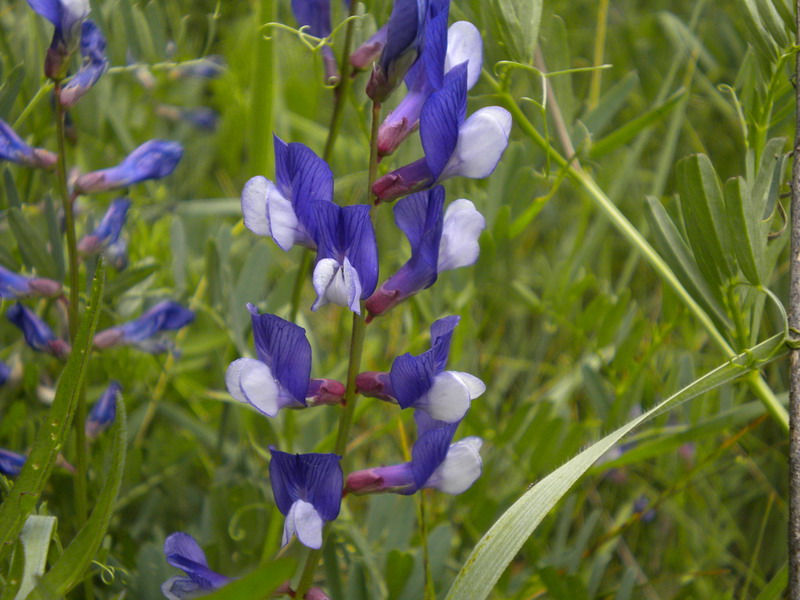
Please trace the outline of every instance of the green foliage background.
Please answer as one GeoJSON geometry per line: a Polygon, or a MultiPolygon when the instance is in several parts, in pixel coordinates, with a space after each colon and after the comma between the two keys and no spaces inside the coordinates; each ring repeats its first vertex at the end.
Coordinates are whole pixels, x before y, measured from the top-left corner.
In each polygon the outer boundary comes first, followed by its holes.
{"type": "MultiPolygon", "coordinates": [[[[151,137],[178,139],[187,151],[175,175],[131,190],[131,267],[119,274],[109,271],[99,329],[134,316],[155,300],[169,297],[191,303],[199,318],[178,340],[178,360],[122,348],[94,354],[88,375],[88,399],[94,400],[112,377],[122,382],[128,415],[128,459],[110,527],[91,570],[98,577],[97,598],[160,598],[159,584],[175,573],[162,558],[162,541],[171,531],[189,531],[200,541],[214,570],[236,577],[268,563],[278,554],[283,519],[274,506],[267,477],[268,445],[288,451],[330,451],[338,410],[321,408],[268,420],[231,402],[223,385],[228,362],[252,351],[245,302],[286,317],[301,250],[285,252],[241,227],[238,195],[245,181],[258,173],[271,177],[272,132],[323,152],[333,95],[324,87],[321,60],[288,31],[260,26],[271,20],[294,25],[288,1],[237,2],[105,0],[93,3],[93,17],[108,37],[112,69],[72,113],[78,140],[68,151],[70,163],[86,171],[113,164],[151,137]],[[211,106],[221,114],[213,134],[158,116],[159,105],[211,106]],[[175,62],[221,54],[229,67],[218,80],[179,77],[175,62]],[[152,66],[153,89],[142,86],[133,63],[152,66]],[[143,427],[150,406],[156,410],[152,425],[143,427]]],[[[457,433],[483,437],[484,475],[463,496],[427,495],[433,583],[442,598],[477,540],[525,490],[591,443],[728,359],[687,307],[598,208],[594,196],[559,169],[516,118],[509,149],[488,180],[447,182],[448,199],[469,197],[488,220],[477,265],[443,274],[434,286],[368,327],[362,370],[387,370],[394,355],[426,349],[429,323],[446,314],[460,314],[449,365],[479,375],[488,385],[457,433]]],[[[493,81],[501,83],[536,130],[563,156],[567,137],[583,170],[665,258],[668,250],[655,234],[647,196],[653,196],[691,246],[674,165],[693,152],[707,154],[720,180],[754,174],[768,138],[791,137],[794,105],[786,52],[791,34],[752,26],[764,2],[548,1],[543,4],[537,45],[549,72],[608,64],[609,68],[553,76],[544,118],[537,106],[545,92],[541,78],[528,70],[496,64],[507,59],[530,63],[535,16],[509,0],[454,1],[450,19],[475,22],[485,37],[485,74],[471,93],[469,111],[501,101],[493,81]],[[742,112],[723,86],[734,88],[742,112]]],[[[734,382],[654,419],[626,439],[625,452],[611,454],[573,489],[523,546],[492,592],[496,598],[755,598],[785,565],[787,436],[748,386],[734,382]]],[[[332,598],[421,598],[424,572],[413,499],[388,496],[346,499],[320,572],[332,598]]],[[[20,0],[0,5],[0,114],[33,144],[55,148],[53,117],[40,69],[51,29],[20,0]]],[[[23,452],[32,444],[62,365],[25,347],[16,329],[3,322],[1,357],[16,364],[17,379],[0,390],[0,446],[23,452]]],[[[413,435],[411,416],[368,400],[360,402],[345,470],[403,461],[404,436],[413,435]]],[[[759,292],[741,285],[716,299],[691,291],[703,306],[720,303],[716,325],[737,352],[783,330],[782,314],[759,292]],[[745,336],[732,330],[737,311],[745,322],[745,336]]],[[[365,202],[369,107],[357,77],[331,164],[339,203],[365,202]]],[[[299,317],[313,345],[315,376],[345,379],[350,314],[334,306],[310,313],[314,290],[307,284],[299,317]]],[[[49,244],[50,268],[63,275],[63,251],[48,227],[47,202],[55,181],[47,175],[4,165],[2,210],[17,206],[49,244]]],[[[70,472],[58,468],[49,481],[39,513],[58,516],[56,550],[76,534],[70,472]]],[[[409,250],[384,206],[377,213],[382,279],[406,260],[409,250]]],[[[762,285],[787,297],[786,232],[768,241],[762,285]]],[[[91,446],[90,498],[97,498],[105,478],[113,439],[106,434],[91,446]]],[[[15,270],[30,262],[4,218],[0,223],[0,262],[15,270]]],[[[369,2],[356,26],[359,42],[387,18],[390,2],[369,2]]],[[[78,232],[89,231],[114,195],[85,199],[78,232]]],[[[787,362],[778,360],[762,372],[778,399],[785,402],[787,362]]],[[[414,139],[380,166],[383,172],[421,156],[414,139]]],[[[39,307],[57,323],[60,309],[43,301],[39,307]]],[[[283,553],[302,561],[305,552],[295,543],[283,553]]],[[[779,233],[782,219],[776,210],[766,225],[779,233]]]]}

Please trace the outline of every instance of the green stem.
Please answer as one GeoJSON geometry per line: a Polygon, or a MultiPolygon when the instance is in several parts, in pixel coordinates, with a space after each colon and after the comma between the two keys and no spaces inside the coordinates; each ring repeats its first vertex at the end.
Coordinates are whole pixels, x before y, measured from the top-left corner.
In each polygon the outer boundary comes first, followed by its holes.
{"type": "MultiPolygon", "coordinates": [[[[325,145],[322,157],[326,164],[330,161],[342,123],[345,103],[352,83],[351,69],[349,67],[349,57],[352,44],[355,19],[347,22],[344,46],[340,59],[339,67],[340,79],[333,92],[333,109],[325,145]]],[[[289,320],[295,322],[299,309],[303,286],[311,266],[311,258],[310,251],[304,251],[302,259],[297,271],[293,289],[289,320]]],[[[350,2],[350,17],[355,16],[357,2],[350,2]]]]}
{"type": "Polygon", "coordinates": [[[436,600],[436,594],[432,574],[432,570],[429,553],[425,503],[425,490],[420,490],[418,497],[418,517],[420,532],[421,542],[423,550],[423,558],[425,578],[424,595],[424,600],[436,600]]]}
{"type": "MultiPolygon", "coordinates": [[[[366,323],[363,313],[365,309],[362,302],[361,314],[353,313],[353,318],[349,360],[344,400],[345,406],[341,411],[334,453],[345,459],[349,434],[352,424],[356,406],[356,377],[360,370],[366,327],[366,323]]],[[[369,172],[367,191],[368,199],[372,196],[372,187],[376,179],[378,162],[377,137],[380,121],[381,104],[374,101],[372,111],[372,122],[370,144],[369,172]]],[[[316,568],[322,555],[322,549],[309,551],[299,582],[296,589],[296,598],[302,598],[311,586],[316,568]]]]}
{"type": "MultiPolygon", "coordinates": [[[[608,197],[588,173],[572,166],[569,161],[560,155],[536,129],[507,90],[496,79],[484,70],[484,74],[505,106],[511,113],[517,125],[557,164],[566,171],[569,178],[585,190],[593,202],[606,216],[623,237],[642,254],[644,258],[658,274],[673,290],[701,324],[717,347],[728,357],[734,356],[735,352],[707,314],[683,286],[671,268],[608,197]]],[[[788,431],[788,413],[761,376],[756,372],[754,376],[747,378],[752,390],[784,430],[788,431]]]]}
{"type": "MultiPolygon", "coordinates": [[[[79,323],[79,267],[73,205],[74,197],[70,196],[67,183],[65,131],[64,125],[65,111],[59,100],[61,83],[56,81],[55,86],[56,110],[56,124],[58,151],[57,170],[58,185],[64,211],[69,267],[69,298],[68,315],[70,342],[74,345],[79,323]]],[[[79,524],[86,522],[88,511],[87,476],[88,465],[85,426],[87,411],[85,396],[85,387],[81,386],[78,395],[74,422],[76,461],[76,471],[74,479],[75,505],[79,524]]],[[[92,578],[88,576],[84,583],[86,596],[89,600],[94,597],[92,578]]]]}

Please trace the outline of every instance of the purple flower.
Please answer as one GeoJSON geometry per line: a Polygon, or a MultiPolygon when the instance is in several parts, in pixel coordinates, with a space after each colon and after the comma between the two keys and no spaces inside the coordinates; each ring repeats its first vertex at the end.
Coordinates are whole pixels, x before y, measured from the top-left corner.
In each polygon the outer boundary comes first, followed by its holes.
{"type": "Polygon", "coordinates": [[[26,343],[35,350],[51,354],[61,359],[70,353],[71,348],[68,343],[56,337],[51,328],[32,311],[19,303],[17,303],[7,311],[7,317],[9,321],[22,330],[26,343]]]}
{"type": "Polygon", "coordinates": [[[85,20],[82,25],[80,51],[83,58],[83,62],[78,72],[60,89],[59,102],[66,108],[71,108],[91,89],[108,68],[109,62],[105,55],[106,41],[100,29],[90,20],[85,20]]]}
{"type": "Polygon", "coordinates": [[[85,423],[85,432],[87,437],[94,438],[107,429],[113,422],[116,416],[116,408],[117,398],[123,389],[117,381],[112,381],[93,406],[89,414],[85,423]]]}
{"type": "Polygon", "coordinates": [[[400,200],[394,208],[395,222],[410,241],[412,253],[411,258],[367,299],[365,306],[369,312],[369,320],[384,313],[407,298],[432,285],[440,272],[473,264],[477,259],[479,252],[478,238],[485,227],[485,220],[469,200],[459,199],[450,204],[443,215],[444,190],[440,185],[428,191],[423,191],[400,200]]]}
{"type": "Polygon", "coordinates": [[[445,423],[431,419],[423,413],[417,412],[415,416],[418,428],[418,438],[412,449],[412,460],[406,463],[363,470],[350,473],[347,478],[345,487],[346,491],[357,495],[388,492],[410,495],[423,488],[431,488],[455,495],[465,492],[482,473],[482,462],[479,452],[483,441],[477,437],[469,437],[451,444],[454,433],[459,423],[445,423]]]}
{"type": "Polygon", "coordinates": [[[175,576],[163,583],[161,587],[162,593],[170,600],[182,600],[197,597],[198,593],[213,591],[222,587],[230,582],[229,578],[213,571],[209,568],[205,554],[191,535],[181,532],[176,532],[167,537],[164,544],[164,552],[168,563],[184,572],[187,576],[175,576]]]}
{"type": "MultiPolygon", "coordinates": [[[[309,34],[317,38],[325,38],[331,34],[331,11],[330,0],[292,0],[291,4],[293,12],[298,23],[302,27],[306,27],[309,34]]],[[[338,66],[332,48],[328,45],[324,45],[321,50],[325,69],[327,85],[335,85],[339,80],[338,66]]]]}
{"type": "Polygon", "coordinates": [[[4,120],[0,119],[0,160],[5,160],[29,167],[36,168],[50,169],[54,168],[57,160],[56,155],[44,149],[34,148],[25,143],[13,129],[4,120]]]}
{"type": "Polygon", "coordinates": [[[219,77],[224,73],[226,66],[224,58],[219,55],[210,55],[204,58],[183,62],[170,72],[171,76],[175,78],[186,77],[194,77],[210,79],[214,79],[219,77]]]}
{"type": "Polygon", "coordinates": [[[107,246],[104,254],[109,263],[118,271],[124,270],[128,265],[128,242],[126,238],[120,236],[115,242],[111,243],[107,246]]]}
{"type": "Polygon", "coordinates": [[[494,106],[482,108],[466,119],[467,79],[468,63],[463,63],[451,69],[445,76],[443,87],[428,98],[423,107],[420,118],[420,131],[425,157],[389,173],[376,181],[372,189],[379,201],[390,201],[416,191],[427,188],[450,177],[484,178],[493,172],[507,146],[512,121],[510,113],[501,107],[494,106]]]}
{"type": "Polygon", "coordinates": [[[80,242],[77,249],[83,254],[89,255],[99,252],[103,247],[117,243],[126,220],[128,211],[131,205],[130,199],[126,197],[119,197],[112,201],[112,202],[100,223],[92,233],[84,237],[80,242]]]}
{"type": "Polygon", "coordinates": [[[377,31],[352,53],[349,59],[351,65],[358,69],[365,69],[369,67],[379,58],[386,43],[388,31],[388,25],[383,25],[377,31]]]}
{"type": "Polygon", "coordinates": [[[312,279],[317,298],[312,307],[312,312],[330,302],[346,307],[360,315],[360,300],[368,298],[376,287],[378,275],[378,259],[375,233],[370,217],[370,208],[366,205],[358,205],[341,207],[331,202],[318,202],[314,205],[317,222],[316,235],[318,251],[312,279]]]}
{"type": "Polygon", "coordinates": [[[247,358],[238,359],[231,363],[226,374],[226,385],[229,392],[237,401],[250,404],[260,412],[274,418],[282,407],[299,408],[323,404],[340,404],[344,393],[344,386],[338,381],[323,379],[310,379],[313,352],[302,327],[271,314],[260,314],[255,306],[247,304],[251,317],[257,359],[247,358]]]}
{"type": "Polygon", "coordinates": [[[19,474],[26,460],[26,456],[6,449],[0,448],[0,473],[8,477],[14,477],[19,474]]]}
{"type": "Polygon", "coordinates": [[[386,40],[379,60],[374,68],[366,90],[369,97],[376,102],[383,102],[397,86],[418,58],[425,34],[425,27],[428,10],[429,0],[395,0],[387,27],[386,40]]]}
{"type": "Polygon", "coordinates": [[[310,548],[319,549],[322,544],[322,532],[325,522],[335,520],[339,513],[342,495],[343,475],[340,463],[341,457],[334,454],[289,454],[271,448],[272,457],[269,468],[272,488],[275,501],[281,513],[286,516],[283,533],[282,545],[286,545],[295,534],[301,543],[310,548]]]}
{"type": "Polygon", "coordinates": [[[62,287],[59,282],[44,278],[34,278],[26,277],[11,271],[0,265],[0,298],[17,298],[33,296],[39,296],[50,297],[57,296],[61,291],[62,287]]]}
{"type": "Polygon", "coordinates": [[[159,116],[164,117],[173,121],[182,121],[187,122],[204,131],[215,131],[219,118],[218,113],[211,108],[207,107],[185,108],[163,104],[156,107],[156,112],[159,116]]]}
{"type": "Polygon", "coordinates": [[[372,372],[360,373],[355,382],[360,394],[398,403],[403,410],[412,407],[427,414],[433,419],[449,423],[459,422],[466,413],[472,400],[482,395],[486,388],[480,379],[468,373],[444,370],[448,359],[452,333],[461,318],[450,316],[438,320],[431,325],[431,348],[418,356],[407,354],[395,358],[389,374],[372,372]]]}
{"type": "Polygon", "coordinates": [[[99,349],[105,349],[113,346],[125,344],[133,345],[143,351],[151,353],[160,353],[169,349],[170,345],[164,338],[158,337],[153,338],[164,331],[181,329],[194,320],[194,312],[173,301],[162,301],[144,313],[137,319],[102,331],[94,336],[94,345],[99,349]]]}
{"type": "Polygon", "coordinates": [[[467,89],[472,89],[480,74],[482,63],[482,41],[479,31],[471,23],[464,21],[458,22],[447,29],[448,10],[447,4],[441,12],[434,14],[435,3],[431,5],[426,31],[425,49],[417,63],[411,68],[406,76],[405,81],[409,91],[396,108],[387,117],[381,125],[378,136],[378,149],[381,156],[391,155],[397,148],[419,125],[420,114],[425,103],[431,94],[442,87],[444,75],[458,65],[467,62],[467,89]]]}
{"type": "Polygon", "coordinates": [[[0,360],[0,385],[5,384],[11,376],[12,372],[11,367],[6,363],[0,360]]]}
{"type": "Polygon", "coordinates": [[[128,186],[145,180],[162,178],[172,173],[182,157],[183,149],[180,143],[162,140],[151,140],[141,145],[136,149],[117,166],[81,175],[75,182],[75,192],[83,194],[94,193],[128,186]]]}
{"type": "Polygon", "coordinates": [[[313,205],[318,201],[332,203],[333,193],[333,176],[329,166],[308,147],[299,143],[286,143],[278,137],[274,136],[276,171],[276,182],[271,181],[262,176],[255,176],[247,182],[242,193],[241,202],[245,225],[255,234],[272,238],[282,250],[288,250],[295,244],[316,250],[317,244],[315,235],[316,221],[313,205]]]}
{"type": "Polygon", "coordinates": [[[62,79],[68,66],[68,57],[74,50],[77,43],[81,23],[85,20],[90,11],[89,0],[28,0],[28,3],[35,12],[44,17],[54,25],[54,31],[52,41],[47,53],[45,64],[45,75],[50,78],[56,80],[62,79]]]}

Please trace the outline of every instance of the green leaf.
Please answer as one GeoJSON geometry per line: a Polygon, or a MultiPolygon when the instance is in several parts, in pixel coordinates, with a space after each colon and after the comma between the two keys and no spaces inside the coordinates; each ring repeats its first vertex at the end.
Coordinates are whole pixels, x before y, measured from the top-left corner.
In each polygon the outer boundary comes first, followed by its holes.
{"type": "Polygon", "coordinates": [[[87,521],[53,566],[41,580],[40,590],[31,597],[48,598],[47,593],[54,593],[59,596],[63,596],[83,579],[84,572],[96,554],[106,533],[123,476],[125,462],[127,434],[125,404],[123,398],[118,394],[116,402],[116,421],[112,430],[111,462],[106,480],[87,521]]]}
{"type": "Polygon", "coordinates": [[[413,570],[414,562],[413,556],[409,553],[394,549],[387,554],[386,563],[386,577],[385,577],[389,600],[393,600],[400,597],[407,584],[413,570]]]}
{"type": "Polygon", "coordinates": [[[0,119],[8,120],[11,109],[19,94],[25,75],[23,65],[17,65],[11,72],[0,89],[0,119]]]}
{"type": "Polygon", "coordinates": [[[780,48],[787,48],[791,46],[792,42],[790,38],[789,33],[773,3],[775,0],[756,0],[757,9],[763,25],[767,31],[780,48]]]}
{"type": "Polygon", "coordinates": [[[149,276],[158,271],[160,265],[155,263],[146,263],[133,266],[128,268],[123,272],[119,274],[107,284],[106,288],[107,292],[107,297],[112,298],[119,296],[131,288],[145,280],[149,276]]]}
{"type": "Polygon", "coordinates": [[[9,169],[6,166],[3,171],[4,182],[8,203],[7,201],[8,207],[15,207],[19,208],[21,204],[18,191],[15,184],[13,177],[9,169]]]}
{"type": "Polygon", "coordinates": [[[92,340],[99,316],[104,284],[104,270],[101,262],[98,266],[94,281],[91,303],[87,309],[76,337],[71,354],[61,375],[54,399],[44,424],[40,427],[29,455],[21,472],[8,495],[0,507],[0,562],[9,551],[28,517],[33,511],[51,472],[56,459],[66,440],[76,408],[79,394],[84,381],[89,361],[92,340]]]}
{"type": "MultiPolygon", "coordinates": [[[[765,221],[771,218],[777,201],[788,155],[783,150],[785,143],[785,138],[772,138],[766,145],[762,153],[758,171],[753,185],[750,201],[760,207],[761,219],[765,221]]],[[[766,238],[766,231],[763,232],[766,238]]]]}
{"type": "Polygon", "coordinates": [[[647,200],[649,210],[647,216],[651,231],[655,238],[655,244],[664,259],[690,293],[718,323],[732,326],[718,299],[712,292],[699,270],[689,248],[665,209],[657,198],[648,195],[647,200]]]}
{"type": "Polygon", "coordinates": [[[627,100],[634,90],[639,82],[638,74],[633,70],[627,74],[601,97],[596,107],[584,115],[581,120],[589,131],[594,136],[601,132],[611,120],[625,105],[627,100]]]}
{"type": "Polygon", "coordinates": [[[783,593],[788,583],[788,562],[781,569],[762,590],[757,597],[756,600],[777,600],[784,597],[783,593]]]}
{"type": "Polygon", "coordinates": [[[295,568],[295,561],[288,558],[283,558],[256,570],[241,578],[232,582],[212,593],[203,596],[203,600],[261,600],[269,598],[272,592],[282,583],[291,578],[295,568]]]}
{"type": "Polygon", "coordinates": [[[618,128],[608,135],[595,142],[591,147],[589,153],[592,158],[599,157],[625,145],[647,128],[665,119],[685,95],[685,90],[681,89],[676,92],[664,102],[618,128]]]}
{"type": "Polygon", "coordinates": [[[532,64],[538,36],[542,13],[543,0],[492,0],[493,9],[492,13],[498,20],[503,30],[503,41],[509,45],[513,59],[526,64],[532,64]]]}
{"type": "Polygon", "coordinates": [[[760,17],[758,8],[753,0],[737,0],[737,4],[743,20],[751,35],[751,39],[759,53],[765,58],[771,62],[777,59],[778,55],[778,49],[775,41],[765,28],[760,17]]]}
{"type": "Polygon", "coordinates": [[[44,571],[51,541],[57,518],[52,516],[30,515],[25,523],[20,536],[24,550],[25,563],[23,577],[15,599],[22,600],[26,598],[44,571]]]}
{"type": "Polygon", "coordinates": [[[724,279],[732,277],[734,270],[729,262],[734,255],[727,226],[726,214],[722,192],[714,168],[707,156],[699,153],[682,159],[677,165],[677,185],[681,200],[681,210],[689,243],[698,266],[712,289],[716,292],[724,279]]]}
{"type": "Polygon", "coordinates": [[[487,597],[506,568],[525,542],[548,513],[592,465],[627,434],[641,424],[671,408],[733,380],[788,352],[785,346],[776,352],[777,345],[781,345],[784,339],[783,334],[778,334],[752,349],[739,355],[703,376],[635,419],[608,435],[585,450],[533,486],[502,515],[476,545],[455,580],[447,596],[448,600],[463,599],[478,600],[487,597]]]}
{"type": "Polygon", "coordinates": [[[761,235],[762,227],[760,210],[753,210],[756,206],[749,199],[744,178],[737,177],[728,180],[724,187],[725,203],[729,228],[739,267],[746,278],[754,285],[760,285],[761,281],[760,272],[763,266],[766,237],[761,235]],[[764,237],[764,243],[760,240],[764,237]]]}
{"type": "Polygon", "coordinates": [[[47,250],[47,245],[39,230],[30,223],[19,208],[10,208],[7,212],[9,226],[17,241],[21,253],[26,262],[35,269],[39,275],[53,279],[57,277],[57,270],[53,261],[47,250]]]}

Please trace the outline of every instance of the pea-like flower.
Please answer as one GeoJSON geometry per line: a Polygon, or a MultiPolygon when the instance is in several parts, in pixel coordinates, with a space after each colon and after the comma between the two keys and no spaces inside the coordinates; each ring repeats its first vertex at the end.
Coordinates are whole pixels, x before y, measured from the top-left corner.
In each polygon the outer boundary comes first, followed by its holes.
{"type": "Polygon", "coordinates": [[[466,413],[472,400],[483,394],[486,388],[480,379],[468,373],[453,371],[445,371],[453,331],[460,319],[456,315],[437,320],[431,327],[431,348],[417,357],[408,353],[394,359],[390,373],[366,372],[357,375],[356,386],[362,395],[397,403],[403,409],[412,407],[426,413],[433,419],[451,423],[460,421],[466,413]]]}
{"type": "Polygon", "coordinates": [[[378,135],[378,151],[381,156],[391,155],[403,141],[418,128],[421,111],[425,103],[432,93],[442,87],[445,74],[461,63],[467,62],[467,90],[471,89],[477,81],[481,71],[482,61],[482,40],[479,32],[475,26],[465,21],[458,22],[447,28],[448,10],[447,4],[439,14],[434,15],[432,2],[426,32],[425,47],[421,57],[404,78],[409,91],[398,105],[386,118],[380,127],[378,135]]]}
{"type": "Polygon", "coordinates": [[[364,70],[368,68],[379,58],[386,43],[388,32],[388,25],[386,24],[381,27],[355,50],[349,58],[350,64],[355,68],[364,70]]]}
{"type": "Polygon", "coordinates": [[[62,287],[60,283],[56,281],[44,278],[33,278],[24,276],[9,270],[0,265],[0,298],[16,298],[36,296],[51,297],[57,296],[61,291],[62,287]]]}
{"type": "Polygon", "coordinates": [[[0,473],[8,477],[14,477],[18,475],[22,469],[26,460],[26,456],[6,449],[0,448],[0,473]]]}
{"type": "MultiPolygon", "coordinates": [[[[291,4],[293,12],[298,23],[302,27],[307,27],[307,33],[318,38],[325,38],[331,34],[331,11],[330,0],[292,0],[291,4]]],[[[324,45],[321,50],[326,76],[326,84],[335,85],[340,79],[338,67],[333,50],[329,45],[324,45]]]]}
{"type": "Polygon", "coordinates": [[[205,554],[196,541],[191,535],[181,532],[176,532],[167,537],[164,544],[164,553],[168,563],[184,572],[187,576],[174,576],[162,584],[161,589],[164,596],[170,600],[184,600],[196,597],[200,594],[218,589],[229,583],[231,579],[210,569],[205,554]]]}
{"type": "Polygon", "coordinates": [[[360,301],[369,297],[377,286],[378,270],[377,245],[373,225],[370,218],[370,208],[366,204],[342,207],[331,202],[318,202],[314,204],[317,223],[316,235],[318,250],[312,281],[318,296],[312,307],[312,312],[330,302],[346,307],[360,315],[360,301]]]}
{"type": "Polygon", "coordinates": [[[123,389],[118,381],[112,381],[104,391],[92,408],[85,423],[85,432],[87,437],[94,438],[107,429],[115,421],[117,398],[123,389]]]}
{"type": "Polygon", "coordinates": [[[399,84],[408,71],[417,60],[425,34],[425,27],[428,10],[429,0],[395,0],[387,27],[386,39],[379,61],[375,66],[366,89],[367,95],[376,102],[383,102],[399,84]]]}
{"type": "Polygon", "coordinates": [[[71,350],[70,345],[63,340],[57,338],[51,328],[32,311],[20,303],[17,303],[8,310],[7,315],[8,320],[22,331],[26,343],[32,348],[37,351],[51,354],[58,358],[64,358],[71,350]]]}
{"type": "Polygon", "coordinates": [[[459,423],[445,423],[431,419],[424,413],[419,412],[415,414],[418,430],[418,438],[412,449],[412,461],[405,463],[357,471],[347,475],[345,491],[358,495],[388,492],[409,495],[423,488],[432,488],[453,495],[464,493],[482,473],[482,461],[479,452],[483,441],[477,437],[467,437],[455,443],[451,443],[459,423]]]}
{"type": "Polygon", "coordinates": [[[266,416],[275,417],[281,408],[299,408],[327,404],[341,404],[345,390],[344,385],[335,380],[310,378],[312,363],[312,350],[302,327],[271,314],[260,314],[255,306],[248,303],[247,307],[250,312],[257,358],[240,358],[231,363],[226,374],[226,385],[229,392],[237,401],[249,404],[266,416]]]}
{"type": "Polygon", "coordinates": [[[390,201],[416,191],[422,190],[451,177],[460,176],[477,179],[486,177],[493,172],[507,146],[512,122],[510,112],[500,107],[494,106],[482,108],[466,119],[467,81],[468,62],[464,62],[451,69],[444,77],[443,87],[430,95],[423,107],[420,117],[420,134],[425,157],[389,173],[377,180],[371,189],[379,201],[390,201]]]}
{"type": "Polygon", "coordinates": [[[159,140],[151,140],[141,145],[130,154],[117,166],[84,174],[76,179],[74,186],[76,192],[82,194],[96,193],[112,189],[127,187],[145,180],[162,178],[172,173],[182,157],[183,149],[180,143],[171,141],[159,140]]]}
{"type": "Polygon", "coordinates": [[[83,254],[88,255],[97,253],[104,247],[117,243],[127,218],[127,214],[131,204],[130,198],[124,197],[119,197],[112,201],[112,202],[100,223],[91,234],[84,237],[78,245],[78,250],[83,254]]]}
{"type": "Polygon", "coordinates": [[[109,264],[110,264],[118,271],[124,270],[128,265],[128,241],[122,234],[116,241],[108,245],[105,250],[104,255],[109,264]]]}
{"type": "Polygon", "coordinates": [[[256,176],[249,180],[243,189],[241,203],[245,226],[256,234],[272,238],[281,249],[288,250],[294,245],[300,245],[313,250],[317,250],[314,204],[319,201],[333,203],[333,175],[327,163],[306,146],[299,143],[287,143],[274,135],[276,173],[274,182],[262,176],[256,176]]]}
{"type": "Polygon", "coordinates": [[[80,51],[84,61],[77,73],[61,88],[59,96],[60,103],[66,108],[71,108],[92,88],[109,67],[109,62],[105,54],[106,40],[99,28],[90,20],[85,20],[82,25],[80,51]]]}
{"type": "Polygon", "coordinates": [[[0,119],[0,160],[5,160],[31,168],[54,169],[58,157],[53,153],[44,149],[32,147],[25,143],[19,135],[4,120],[0,119]]]}
{"type": "Polygon", "coordinates": [[[68,58],[78,44],[78,37],[82,23],[87,17],[90,11],[89,0],[28,0],[28,3],[34,11],[48,20],[55,26],[52,41],[47,53],[45,64],[45,76],[58,81],[64,77],[68,64],[68,58]]]}
{"type": "Polygon", "coordinates": [[[322,532],[325,522],[335,520],[339,513],[342,495],[343,475],[340,463],[341,457],[334,454],[311,453],[307,454],[291,454],[271,449],[272,456],[269,468],[272,488],[275,501],[281,513],[286,516],[283,533],[282,545],[286,545],[294,534],[303,545],[318,550],[322,544],[322,532]]]}
{"type": "Polygon", "coordinates": [[[173,301],[162,301],[144,313],[137,319],[117,326],[106,329],[96,334],[94,338],[94,344],[98,349],[102,349],[125,344],[132,345],[143,351],[155,354],[167,351],[171,346],[169,341],[158,335],[165,331],[180,329],[194,321],[194,312],[173,301]]]}
{"type": "Polygon", "coordinates": [[[469,200],[461,199],[452,202],[443,214],[445,190],[439,185],[430,190],[417,193],[400,200],[394,207],[395,223],[405,234],[411,245],[411,258],[367,299],[365,305],[369,313],[368,320],[380,315],[416,293],[431,286],[436,280],[440,272],[472,264],[477,260],[479,253],[478,239],[486,221],[469,200]]]}

